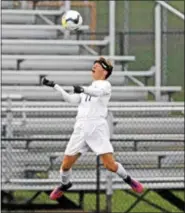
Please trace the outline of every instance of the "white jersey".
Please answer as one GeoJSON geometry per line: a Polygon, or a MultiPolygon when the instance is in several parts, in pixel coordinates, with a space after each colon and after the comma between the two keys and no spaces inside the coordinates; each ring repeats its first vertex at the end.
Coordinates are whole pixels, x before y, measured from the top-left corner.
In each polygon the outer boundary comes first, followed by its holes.
{"type": "Polygon", "coordinates": [[[80,94],[68,94],[63,88],[56,84],[53,88],[61,93],[65,101],[72,103],[78,104],[77,120],[74,126],[74,130],[70,138],[70,140],[65,151],[65,155],[73,156],[78,153],[82,153],[88,152],[89,148],[98,155],[106,153],[113,153],[113,148],[110,142],[110,132],[109,128],[108,123],[105,118],[107,117],[108,113],[108,103],[110,99],[111,95],[111,84],[106,80],[98,80],[93,82],[89,87],[83,87],[84,92],[80,94]]]}
{"type": "Polygon", "coordinates": [[[76,115],[77,120],[96,119],[102,118],[106,118],[108,113],[108,105],[111,95],[111,85],[109,81],[105,80],[97,80],[92,82],[92,84],[88,87],[82,87],[84,88],[84,92],[80,94],[69,94],[63,90],[63,88],[56,84],[54,88],[62,94],[65,101],[72,103],[77,103],[78,105],[78,110],[77,117],[76,115]]]}
{"type": "Polygon", "coordinates": [[[107,116],[108,110],[108,105],[111,95],[111,84],[106,80],[96,80],[98,81],[93,81],[91,85],[88,87],[83,87],[84,89],[84,93],[81,93],[80,96],[81,97],[80,102],[78,107],[77,120],[80,119],[93,119],[104,118],[107,116]]]}

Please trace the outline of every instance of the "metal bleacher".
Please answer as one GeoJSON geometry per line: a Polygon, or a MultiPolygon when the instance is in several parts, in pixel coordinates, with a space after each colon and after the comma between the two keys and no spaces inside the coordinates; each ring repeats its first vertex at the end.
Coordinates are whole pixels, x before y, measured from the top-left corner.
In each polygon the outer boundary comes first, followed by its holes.
{"type": "MultiPolygon", "coordinates": [[[[114,120],[115,124],[114,131],[117,134],[174,134],[184,134],[184,118],[158,118],[146,117],[144,118],[115,118],[114,120]],[[147,125],[147,131],[145,130],[147,125]]],[[[14,134],[17,135],[28,135],[28,136],[40,134],[44,134],[49,131],[51,135],[64,134],[64,135],[72,133],[74,123],[76,119],[67,117],[63,118],[59,117],[55,119],[56,115],[52,116],[55,117],[50,119],[47,117],[41,118],[38,113],[33,113],[39,118],[29,118],[29,117],[25,119],[25,123],[22,127],[22,118],[14,118],[12,124],[14,127],[14,134]],[[49,126],[47,121],[49,120],[49,126]]],[[[63,111],[67,113],[69,114],[71,113],[66,110],[63,111]]]]}
{"type": "MultiPolygon", "coordinates": [[[[19,9],[21,8],[11,9],[15,7],[14,3],[3,3],[2,18],[2,61],[3,77],[6,78],[6,71],[22,71],[18,75],[25,74],[25,72],[33,71],[37,73],[47,71],[47,75],[54,76],[54,71],[59,71],[61,76],[58,80],[67,74],[60,71],[84,71],[91,70],[92,63],[97,57],[98,53],[89,47],[90,44],[99,47],[105,47],[109,45],[109,40],[106,36],[103,40],[76,40],[75,35],[70,35],[68,40],[64,39],[65,32],[61,25],[53,23],[48,17],[60,18],[63,11],[61,10],[45,10],[19,9]]],[[[155,94],[157,88],[141,88],[143,85],[139,84],[140,88],[127,88],[126,91],[130,90],[128,93],[121,90],[117,87],[116,98],[122,96],[127,98],[120,98],[123,100],[147,100],[148,91],[155,94]]],[[[115,76],[117,71],[122,71],[121,61],[125,64],[135,61],[135,56],[110,56],[108,57],[115,60],[114,73],[115,76]]],[[[164,87],[162,92],[164,96],[169,96],[173,93],[181,90],[181,87],[164,87]]],[[[155,71],[155,67],[154,70],[153,75],[148,76],[149,71],[137,71],[137,75],[141,77],[142,76],[146,79],[154,77],[155,71]]],[[[138,81],[134,76],[134,72],[128,73],[126,77],[138,85],[138,81]]],[[[88,26],[82,26],[81,30],[88,30],[88,26]]],[[[32,88],[23,88],[18,91],[28,90],[32,90],[32,88]]],[[[25,75],[23,75],[23,80],[27,81],[25,75]]],[[[41,91],[44,89],[37,88],[41,91]]],[[[37,81],[41,81],[38,77],[37,81]]],[[[30,97],[30,92],[27,96],[30,97]]],[[[118,79],[118,76],[114,77],[118,79]]]]}
{"type": "Polygon", "coordinates": [[[2,39],[2,52],[5,54],[18,54],[16,53],[23,54],[36,54],[40,55],[44,54],[55,55],[68,55],[72,54],[75,55],[80,54],[80,48],[78,45],[74,45],[72,46],[63,44],[61,45],[57,43],[56,44],[54,43],[49,42],[44,44],[34,43],[36,44],[28,44],[30,43],[24,44],[16,44],[16,42],[11,44],[11,42],[9,45],[9,40],[5,40],[7,41],[7,45],[2,39]]]}
{"type": "MultiPolygon", "coordinates": [[[[184,117],[170,116],[171,112],[178,112],[183,110],[183,103],[165,103],[159,103],[151,107],[152,103],[141,103],[141,106],[132,104],[132,106],[122,104],[123,108],[115,107],[118,103],[111,102],[110,109],[114,116],[113,123],[115,126],[111,139],[115,152],[116,159],[122,163],[132,175],[143,181],[147,188],[155,188],[166,187],[175,188],[182,187],[183,179],[183,159],[184,153],[183,149],[184,143],[184,117]]],[[[3,139],[2,148],[4,153],[8,153],[4,157],[3,162],[11,167],[4,167],[3,174],[10,174],[10,183],[3,183],[4,189],[30,189],[50,190],[54,185],[59,182],[58,169],[64,153],[65,147],[73,130],[74,116],[76,112],[76,108],[72,107],[68,108],[64,103],[62,107],[35,107],[25,107],[14,106],[9,112],[13,117],[11,124],[11,131],[15,138],[3,139]],[[38,179],[38,173],[45,173],[48,178],[38,179]],[[10,161],[7,155],[14,159],[14,163],[9,163],[10,161]],[[11,150],[9,153],[7,147],[11,144],[11,150]],[[21,160],[27,157],[25,161],[21,160]],[[45,121],[49,121],[49,125],[45,121]]],[[[95,189],[96,185],[96,172],[95,161],[96,157],[94,153],[88,152],[86,155],[82,156],[78,163],[74,167],[73,181],[79,185],[72,189],[77,190],[81,187],[84,190],[95,189]],[[87,164],[88,166],[88,172],[90,179],[86,177],[87,173],[87,164]],[[78,181],[81,180],[80,186],[78,181]]],[[[128,187],[122,184],[122,180],[113,175],[113,182],[118,184],[113,185],[113,189],[123,188],[127,189],[128,187]]],[[[106,177],[107,173],[101,167],[101,189],[106,190],[106,177]]],[[[6,116],[6,108],[3,108],[2,113],[4,119],[6,116]]]]}
{"type": "MultiPolygon", "coordinates": [[[[72,92],[72,85],[77,84],[88,85],[91,81],[90,71],[93,61],[100,55],[93,52],[84,51],[84,46],[106,46],[110,43],[108,39],[91,41],[85,40],[77,40],[74,35],[65,40],[63,36],[64,32],[61,26],[37,23],[36,18],[37,14],[52,16],[60,16],[62,11],[42,11],[14,9],[14,1],[2,1],[2,120],[2,143],[1,147],[2,155],[2,182],[1,187],[3,191],[26,190],[50,190],[60,182],[58,170],[63,156],[66,145],[72,132],[77,110],[76,106],[63,101],[61,95],[52,89],[41,85],[41,78],[45,76],[63,86],[66,91],[72,92]]],[[[182,87],[161,87],[147,86],[137,81],[136,77],[141,77],[146,80],[155,76],[155,67],[145,71],[124,71],[120,62],[131,63],[135,61],[135,56],[110,56],[115,62],[114,72],[110,79],[112,86],[112,95],[109,109],[113,116],[111,141],[115,150],[115,158],[123,164],[130,174],[142,181],[147,189],[184,188],[184,102],[171,102],[162,100],[158,102],[148,101],[149,94],[155,94],[156,89],[161,90],[162,94],[170,96],[173,92],[179,92],[182,87]],[[137,86],[128,86],[126,79],[132,80],[137,86]]],[[[89,152],[80,158],[73,170],[73,190],[95,191],[97,182],[96,169],[96,157],[94,153],[89,152]]],[[[106,191],[110,175],[100,164],[100,181],[101,190],[106,191]]],[[[129,189],[118,176],[111,174],[113,190],[120,189],[129,189]]],[[[87,25],[81,30],[88,30],[87,25]]]]}

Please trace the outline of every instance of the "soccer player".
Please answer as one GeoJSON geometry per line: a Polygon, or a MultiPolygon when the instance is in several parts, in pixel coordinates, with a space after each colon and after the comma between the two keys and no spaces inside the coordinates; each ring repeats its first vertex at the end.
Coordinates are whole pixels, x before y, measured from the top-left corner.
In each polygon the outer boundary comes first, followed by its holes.
{"type": "Polygon", "coordinates": [[[113,67],[110,61],[102,57],[101,57],[95,61],[92,67],[92,75],[93,81],[91,85],[87,87],[78,85],[74,86],[74,93],[72,94],[67,93],[63,88],[51,81],[45,78],[44,77],[42,81],[44,85],[51,87],[60,92],[66,102],[78,104],[78,112],[76,118],[76,122],[74,126],[74,130],[71,136],[65,151],[64,157],[61,166],[60,171],[61,181],[61,185],[55,188],[50,195],[51,199],[55,200],[62,196],[63,192],[68,190],[72,185],[70,179],[72,172],[72,167],[81,154],[85,153],[89,148],[99,156],[103,163],[104,167],[110,171],[118,174],[126,183],[130,185],[133,190],[138,193],[143,193],[143,185],[138,181],[132,178],[126,171],[122,165],[118,162],[116,162],[113,156],[113,148],[110,142],[110,137],[108,124],[106,118],[108,110],[108,105],[111,95],[111,85],[109,81],[107,81],[108,77],[112,74],[113,67]]]}

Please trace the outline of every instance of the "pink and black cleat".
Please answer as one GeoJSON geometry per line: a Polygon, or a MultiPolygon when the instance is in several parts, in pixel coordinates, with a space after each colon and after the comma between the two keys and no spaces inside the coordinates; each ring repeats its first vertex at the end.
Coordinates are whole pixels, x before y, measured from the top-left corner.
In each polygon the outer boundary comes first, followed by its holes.
{"type": "Polygon", "coordinates": [[[144,190],[144,188],[142,184],[138,181],[132,178],[131,179],[131,183],[129,184],[132,188],[132,190],[138,193],[142,193],[144,190]]]}
{"type": "Polygon", "coordinates": [[[144,188],[142,184],[138,181],[130,177],[130,175],[126,175],[128,176],[123,180],[129,185],[130,185],[133,191],[138,193],[142,193],[144,190],[144,188]]]}
{"type": "Polygon", "coordinates": [[[63,184],[62,184],[54,189],[51,193],[50,195],[50,199],[52,200],[56,200],[60,198],[64,193],[66,191],[72,186],[72,184],[70,181],[69,183],[65,185],[63,184]]]}

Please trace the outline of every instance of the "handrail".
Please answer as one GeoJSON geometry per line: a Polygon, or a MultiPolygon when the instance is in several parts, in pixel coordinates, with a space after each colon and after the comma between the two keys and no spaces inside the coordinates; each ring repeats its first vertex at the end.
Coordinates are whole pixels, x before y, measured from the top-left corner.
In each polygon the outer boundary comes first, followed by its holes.
{"type": "Polygon", "coordinates": [[[184,14],[179,11],[164,1],[162,1],[158,0],[157,3],[158,3],[167,9],[171,12],[178,16],[179,17],[184,20],[185,18],[184,14]]]}

